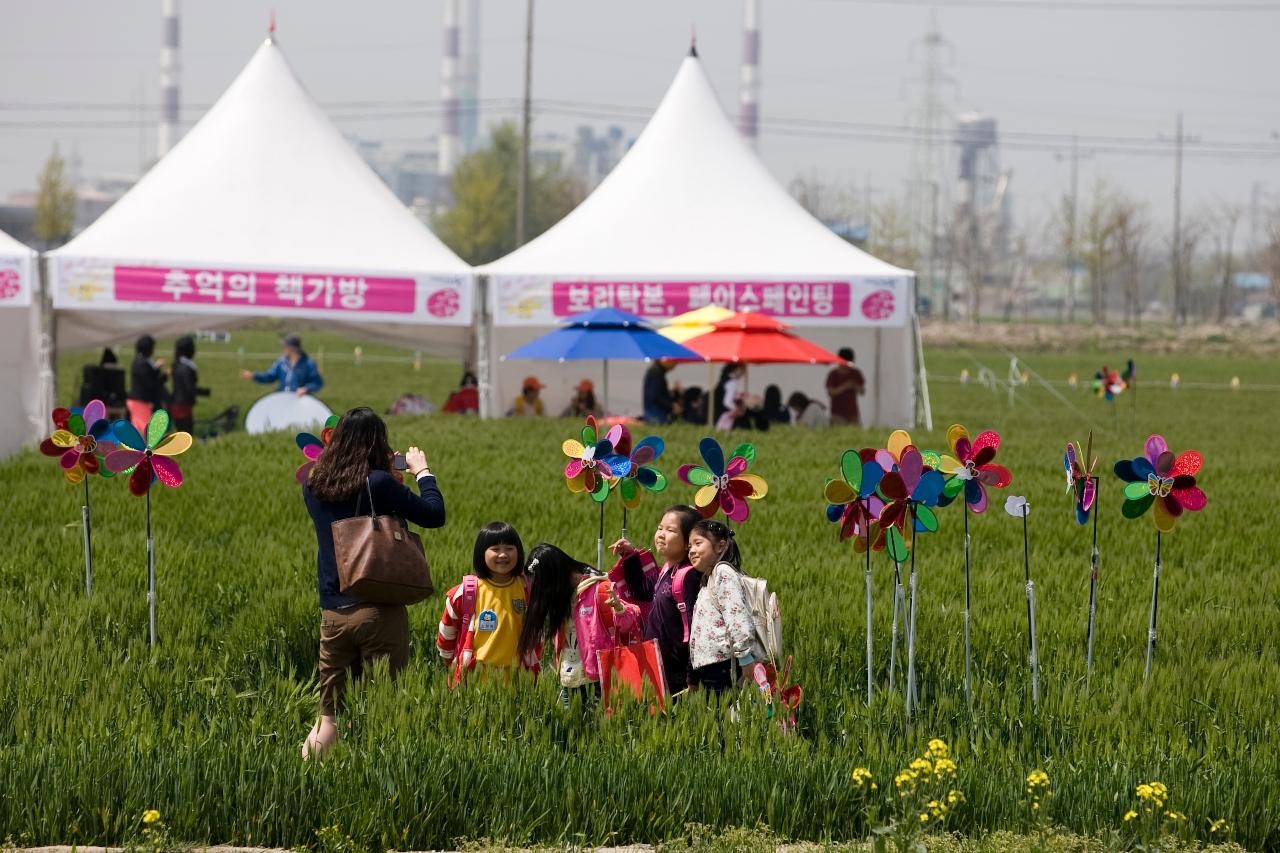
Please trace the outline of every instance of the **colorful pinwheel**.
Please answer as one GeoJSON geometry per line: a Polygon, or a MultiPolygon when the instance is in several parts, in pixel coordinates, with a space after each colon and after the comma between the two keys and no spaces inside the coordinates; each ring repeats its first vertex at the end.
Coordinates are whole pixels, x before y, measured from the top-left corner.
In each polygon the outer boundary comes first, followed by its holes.
{"type": "Polygon", "coordinates": [[[940,460],[940,470],[949,476],[943,491],[944,499],[947,504],[963,492],[964,499],[970,509],[976,513],[983,513],[989,504],[985,487],[1004,488],[1012,482],[1011,472],[1005,467],[993,463],[1000,443],[1000,436],[993,431],[984,431],[971,441],[967,428],[959,424],[953,424],[948,430],[947,437],[953,456],[941,455],[940,460]]]}
{"type": "Polygon", "coordinates": [[[1096,396],[1112,401],[1129,387],[1131,379],[1134,373],[1134,363],[1130,358],[1124,373],[1118,370],[1114,370],[1105,365],[1096,373],[1092,383],[1092,388],[1096,396]]]}
{"type": "Polygon", "coordinates": [[[615,453],[629,458],[630,468],[626,475],[616,477],[612,482],[619,492],[625,510],[634,510],[640,505],[642,494],[640,488],[659,493],[667,487],[667,480],[664,474],[651,463],[661,456],[665,448],[664,440],[657,436],[648,436],[633,444],[629,430],[620,424],[621,435],[614,447],[615,453]]]}
{"type": "Polygon", "coordinates": [[[180,486],[183,481],[182,473],[176,461],[171,458],[186,451],[193,444],[191,435],[186,432],[176,432],[167,435],[170,423],[169,413],[161,408],[155,412],[147,425],[145,440],[129,420],[117,420],[113,427],[119,447],[105,457],[104,466],[113,473],[130,473],[129,489],[136,497],[147,495],[152,484],[157,480],[172,488],[180,486]]]}
{"type": "Polygon", "coordinates": [[[1153,521],[1157,530],[1163,533],[1171,532],[1184,511],[1201,511],[1207,503],[1206,494],[1196,485],[1196,475],[1202,466],[1203,458],[1200,452],[1193,450],[1186,451],[1175,457],[1162,436],[1153,434],[1147,439],[1143,455],[1130,460],[1119,460],[1114,467],[1115,474],[1125,482],[1122,512],[1126,518],[1134,519],[1141,516],[1154,505],[1153,521]]]}
{"type": "Polygon", "coordinates": [[[936,532],[938,525],[937,518],[931,507],[939,505],[945,483],[941,473],[933,468],[925,465],[923,455],[911,442],[910,434],[898,429],[890,437],[887,450],[877,452],[877,460],[882,468],[891,458],[893,462],[891,469],[886,470],[878,485],[878,491],[886,504],[877,516],[884,546],[895,561],[904,561],[909,554],[913,535],[917,532],[936,532]],[[907,519],[914,513],[914,524],[907,524],[907,519]]]}
{"type": "Polygon", "coordinates": [[[729,520],[741,523],[746,521],[750,513],[748,501],[759,500],[766,496],[768,488],[765,480],[758,475],[745,473],[755,458],[755,447],[745,442],[735,448],[726,463],[724,453],[718,442],[713,437],[703,437],[698,448],[707,467],[690,464],[682,465],[677,472],[682,482],[699,488],[694,497],[694,504],[707,519],[722,511],[729,520]]]}
{"type": "Polygon", "coordinates": [[[588,416],[581,433],[581,439],[567,439],[562,444],[562,452],[571,459],[563,471],[570,492],[588,492],[596,503],[606,502],[609,492],[609,481],[618,477],[625,477],[630,471],[631,463],[628,457],[614,453],[615,445],[620,441],[623,427],[615,425],[603,439],[599,435],[594,416],[588,416]]]}
{"type": "Polygon", "coordinates": [[[112,472],[105,470],[99,460],[115,449],[110,423],[105,419],[105,405],[99,400],[91,400],[81,412],[60,407],[53,410],[52,420],[56,429],[52,435],[41,443],[40,450],[44,455],[59,458],[61,468],[68,482],[75,484],[81,482],[86,476],[100,473],[104,476],[112,476],[112,472]]]}
{"type": "Polygon", "coordinates": [[[1098,459],[1092,455],[1092,432],[1090,430],[1086,450],[1082,455],[1078,443],[1067,443],[1063,459],[1066,478],[1066,492],[1075,494],[1073,500],[1077,522],[1081,525],[1087,524],[1095,499],[1097,483],[1093,473],[1098,459]]]}
{"type": "Polygon", "coordinates": [[[306,483],[312,469],[331,440],[333,432],[340,418],[336,415],[331,415],[326,421],[319,438],[310,433],[302,432],[297,434],[295,440],[298,447],[302,452],[307,461],[302,464],[295,472],[295,477],[299,483],[306,483]]]}
{"type": "Polygon", "coordinates": [[[871,528],[884,505],[883,499],[876,494],[876,489],[884,473],[883,468],[875,460],[876,450],[867,448],[860,451],[846,450],[841,459],[841,479],[828,479],[824,489],[824,496],[828,503],[826,514],[828,520],[840,525],[840,541],[858,535],[855,546],[860,552],[865,551],[871,528]]]}

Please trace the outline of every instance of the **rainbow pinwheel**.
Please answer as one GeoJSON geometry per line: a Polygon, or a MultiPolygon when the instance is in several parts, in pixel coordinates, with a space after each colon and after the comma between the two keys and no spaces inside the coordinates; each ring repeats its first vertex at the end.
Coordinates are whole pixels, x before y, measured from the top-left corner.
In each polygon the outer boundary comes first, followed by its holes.
{"type": "Polygon", "coordinates": [[[1086,524],[1095,501],[1097,484],[1093,472],[1098,459],[1092,455],[1092,432],[1090,430],[1086,451],[1082,454],[1078,443],[1067,443],[1063,459],[1066,478],[1066,493],[1074,493],[1073,500],[1077,522],[1081,525],[1086,524]]]}
{"type": "Polygon", "coordinates": [[[331,415],[326,421],[319,437],[307,432],[301,432],[296,435],[295,442],[307,460],[295,471],[295,477],[299,483],[306,483],[312,469],[330,442],[335,427],[340,419],[338,415],[331,415]]]}
{"type": "Polygon", "coordinates": [[[110,423],[105,419],[106,407],[100,400],[91,400],[81,412],[60,407],[53,410],[52,420],[56,429],[52,435],[41,443],[40,450],[44,455],[59,458],[61,468],[68,482],[75,484],[81,482],[86,475],[101,474],[108,477],[114,475],[100,464],[100,460],[115,449],[110,423]]]}
{"type": "Polygon", "coordinates": [[[759,500],[766,496],[768,488],[766,481],[758,475],[745,473],[755,458],[755,447],[745,442],[735,448],[726,462],[723,450],[713,437],[703,437],[698,446],[706,467],[690,464],[682,465],[677,472],[682,482],[699,488],[694,497],[694,505],[708,519],[721,510],[729,520],[741,523],[746,521],[750,513],[748,501],[759,500]]]}
{"type": "Polygon", "coordinates": [[[171,458],[186,451],[193,444],[191,435],[186,432],[176,432],[167,435],[170,423],[169,413],[161,408],[155,412],[147,425],[145,440],[129,420],[117,420],[113,427],[119,447],[105,457],[104,466],[114,473],[130,473],[129,489],[136,497],[147,495],[152,484],[157,480],[172,488],[180,486],[183,481],[182,473],[176,461],[171,458]]]}
{"type": "Polygon", "coordinates": [[[866,550],[866,543],[871,534],[870,530],[884,505],[883,499],[875,491],[885,471],[875,460],[876,450],[867,448],[860,451],[848,450],[842,455],[840,468],[841,478],[827,480],[823,494],[828,503],[826,514],[827,520],[840,525],[839,538],[843,541],[855,535],[859,538],[855,543],[860,553],[866,550]]]}
{"type": "Polygon", "coordinates": [[[596,503],[605,503],[609,494],[609,483],[612,479],[625,476],[630,472],[631,462],[626,456],[615,453],[615,446],[621,439],[623,427],[615,425],[603,438],[599,436],[597,425],[594,416],[588,416],[581,433],[581,439],[567,439],[562,444],[562,452],[571,459],[563,471],[570,492],[588,492],[596,503]]]}
{"type": "Polygon", "coordinates": [[[1127,389],[1134,374],[1134,362],[1130,358],[1124,373],[1118,370],[1114,370],[1105,365],[1095,375],[1092,385],[1095,395],[1108,401],[1112,401],[1127,389]]]}
{"type": "Polygon", "coordinates": [[[665,448],[664,440],[657,436],[648,436],[633,444],[629,430],[620,424],[621,434],[614,448],[615,453],[629,458],[630,470],[623,476],[615,477],[612,482],[619,492],[625,510],[635,510],[640,504],[642,495],[641,488],[654,492],[660,492],[666,488],[667,480],[664,474],[651,463],[661,456],[665,448]]]}
{"type": "Polygon", "coordinates": [[[1184,511],[1201,511],[1207,503],[1206,494],[1196,485],[1196,475],[1202,466],[1203,458],[1200,452],[1191,449],[1175,457],[1162,436],[1152,435],[1147,439],[1143,455],[1130,460],[1119,460],[1114,467],[1115,475],[1125,482],[1122,512],[1126,518],[1134,519],[1141,516],[1154,505],[1153,521],[1157,530],[1163,533],[1171,532],[1184,511]]]}
{"type": "Polygon", "coordinates": [[[949,477],[942,492],[946,504],[962,493],[968,508],[977,513],[983,513],[989,504],[985,487],[1004,488],[1012,482],[1011,472],[1005,467],[993,463],[1000,443],[1000,436],[993,431],[984,431],[971,440],[966,427],[956,423],[948,429],[947,437],[953,456],[941,455],[940,460],[940,470],[949,477]]]}

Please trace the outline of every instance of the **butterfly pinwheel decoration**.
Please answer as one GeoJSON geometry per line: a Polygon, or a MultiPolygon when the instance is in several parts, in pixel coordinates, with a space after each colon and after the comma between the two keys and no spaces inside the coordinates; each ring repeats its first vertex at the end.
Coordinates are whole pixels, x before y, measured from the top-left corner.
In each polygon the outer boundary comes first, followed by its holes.
{"type": "Polygon", "coordinates": [[[751,513],[747,501],[760,500],[766,496],[768,489],[766,481],[758,475],[745,473],[755,458],[756,452],[753,445],[744,443],[735,448],[726,462],[723,450],[713,437],[704,437],[698,445],[705,467],[692,464],[681,465],[677,475],[682,482],[698,488],[694,498],[694,505],[707,519],[722,511],[728,519],[740,523],[745,522],[751,513]]]}
{"type": "Polygon", "coordinates": [[[194,442],[188,432],[168,433],[170,417],[167,411],[160,409],[153,414],[145,430],[146,438],[127,420],[117,420],[112,428],[119,446],[105,457],[104,466],[113,473],[130,473],[129,490],[136,496],[147,495],[153,482],[157,480],[174,489],[183,483],[182,471],[173,457],[185,452],[194,442]]]}
{"type": "Polygon", "coordinates": [[[884,502],[878,518],[883,547],[895,561],[903,562],[909,554],[914,532],[936,532],[938,525],[937,517],[931,508],[938,505],[946,482],[940,472],[925,464],[923,455],[911,442],[909,434],[899,429],[891,434],[886,450],[877,452],[877,460],[882,467],[892,459],[892,469],[886,469],[879,482],[877,489],[884,502]],[[908,518],[914,515],[913,523],[908,524],[908,518]]]}
{"type": "Polygon", "coordinates": [[[1096,497],[1097,481],[1093,474],[1098,459],[1092,455],[1092,432],[1090,430],[1085,452],[1081,454],[1079,443],[1067,443],[1063,461],[1066,477],[1066,493],[1074,493],[1073,500],[1077,522],[1081,525],[1087,524],[1096,497]]]}
{"type": "Polygon", "coordinates": [[[1157,530],[1164,533],[1171,532],[1184,511],[1201,511],[1205,506],[1208,498],[1197,484],[1196,476],[1203,464],[1202,454],[1192,449],[1176,456],[1169,450],[1166,440],[1160,435],[1151,435],[1146,442],[1143,454],[1131,460],[1119,460],[1114,467],[1115,474],[1126,484],[1123,490],[1125,499],[1122,509],[1124,517],[1134,519],[1143,515],[1154,505],[1153,521],[1157,530]]]}
{"type": "Polygon", "coordinates": [[[609,492],[609,484],[612,479],[625,476],[630,472],[631,462],[628,458],[615,452],[615,447],[621,439],[623,429],[622,425],[615,425],[604,437],[600,437],[594,416],[589,415],[581,432],[581,440],[571,438],[562,442],[562,452],[571,459],[564,470],[567,486],[571,492],[588,492],[596,503],[606,502],[609,492]]]}

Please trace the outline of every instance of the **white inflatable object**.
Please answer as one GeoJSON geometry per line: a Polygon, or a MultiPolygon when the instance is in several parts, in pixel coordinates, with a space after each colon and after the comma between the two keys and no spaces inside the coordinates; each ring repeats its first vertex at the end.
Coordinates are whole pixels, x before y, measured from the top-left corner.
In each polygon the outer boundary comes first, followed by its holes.
{"type": "Polygon", "coordinates": [[[296,393],[280,391],[266,395],[257,401],[248,412],[245,422],[246,433],[253,434],[292,429],[314,428],[317,432],[332,414],[331,410],[320,400],[309,394],[299,397],[296,393]]]}

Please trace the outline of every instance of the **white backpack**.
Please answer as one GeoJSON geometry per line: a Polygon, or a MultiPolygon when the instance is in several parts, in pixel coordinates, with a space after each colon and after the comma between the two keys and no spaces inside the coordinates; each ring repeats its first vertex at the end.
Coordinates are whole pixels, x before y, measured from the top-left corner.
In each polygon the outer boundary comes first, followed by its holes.
{"type": "Polygon", "coordinates": [[[745,596],[751,611],[755,640],[753,656],[758,660],[779,666],[783,659],[783,642],[781,614],[776,594],[770,591],[766,580],[739,573],[745,596]]]}

